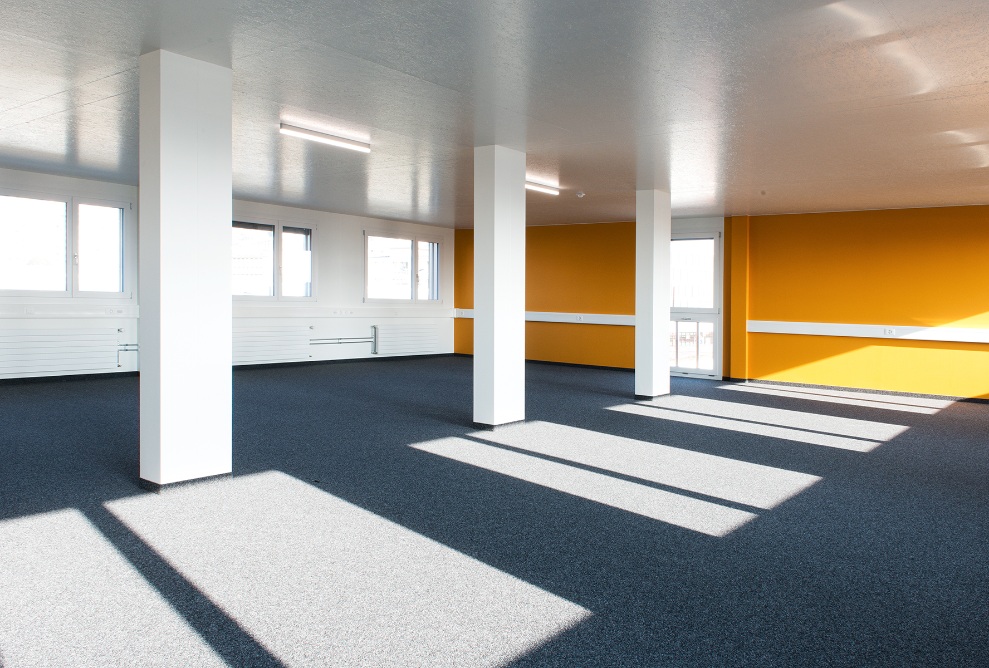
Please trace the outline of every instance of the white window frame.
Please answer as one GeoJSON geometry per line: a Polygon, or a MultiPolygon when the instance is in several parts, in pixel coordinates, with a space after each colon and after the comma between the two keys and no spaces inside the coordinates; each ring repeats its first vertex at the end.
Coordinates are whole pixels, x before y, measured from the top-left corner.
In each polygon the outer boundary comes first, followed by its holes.
{"type": "Polygon", "coordinates": [[[66,206],[66,289],[61,291],[41,290],[10,290],[0,289],[0,298],[12,297],[34,299],[93,299],[123,301],[135,299],[137,280],[137,225],[132,202],[18,189],[0,188],[0,196],[5,196],[47,201],[63,202],[66,206]],[[78,211],[80,205],[93,205],[121,209],[123,213],[122,224],[122,290],[118,292],[83,291],[78,288],[78,211]]]}
{"type": "Polygon", "coordinates": [[[697,229],[697,231],[684,230],[671,234],[671,241],[701,239],[713,239],[715,252],[713,260],[714,308],[676,307],[670,307],[670,321],[698,322],[713,322],[715,339],[714,354],[714,366],[713,370],[691,369],[671,366],[671,375],[683,377],[710,378],[722,379],[723,375],[723,288],[724,284],[723,273],[724,242],[722,231],[697,229]]]}
{"type": "Polygon", "coordinates": [[[72,197],[72,217],[73,221],[71,238],[70,255],[72,293],[72,297],[85,297],[111,299],[118,298],[130,299],[134,291],[128,287],[136,285],[137,271],[137,244],[128,244],[128,216],[133,213],[132,204],[116,201],[85,197],[72,197]],[[121,270],[122,288],[121,292],[83,291],[79,289],[79,265],[78,261],[79,247],[78,242],[79,236],[78,231],[79,209],[81,205],[88,205],[122,209],[121,270]],[[131,274],[130,269],[135,270],[131,274]]]}
{"type": "Polygon", "coordinates": [[[364,285],[363,302],[374,304],[418,305],[422,307],[442,305],[445,300],[442,284],[442,276],[444,269],[444,264],[442,259],[444,243],[442,238],[429,235],[409,234],[393,231],[383,231],[372,229],[364,229],[364,285]],[[368,297],[368,240],[370,236],[404,240],[410,240],[412,244],[412,264],[411,269],[412,299],[394,299],[372,298],[368,297]],[[419,299],[417,279],[418,275],[418,245],[420,241],[437,244],[437,289],[438,299],[419,299]]]}
{"type": "Polygon", "coordinates": [[[279,219],[271,219],[253,216],[236,216],[231,222],[231,230],[236,222],[270,226],[275,229],[273,254],[273,289],[274,295],[232,295],[233,299],[239,301],[272,302],[317,302],[317,242],[318,228],[313,222],[301,222],[279,219]],[[283,275],[282,252],[282,234],[285,227],[310,230],[311,258],[311,296],[282,296],[283,275]]]}

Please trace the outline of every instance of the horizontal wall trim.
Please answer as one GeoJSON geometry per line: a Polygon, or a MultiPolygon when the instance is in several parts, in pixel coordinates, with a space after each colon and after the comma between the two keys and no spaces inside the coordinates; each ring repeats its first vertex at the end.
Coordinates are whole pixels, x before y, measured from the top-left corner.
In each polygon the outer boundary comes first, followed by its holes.
{"type": "Polygon", "coordinates": [[[366,318],[376,319],[389,318],[411,319],[416,318],[427,319],[450,318],[454,317],[454,309],[449,307],[427,305],[409,306],[404,305],[390,306],[319,306],[314,304],[309,306],[289,305],[264,305],[233,303],[233,318],[276,318],[280,319],[291,318],[349,318],[353,319],[366,318]]]}
{"type": "MultiPolygon", "coordinates": [[[[453,318],[454,308],[438,306],[389,306],[385,307],[300,305],[296,304],[274,305],[259,305],[234,302],[232,309],[232,318],[276,318],[280,319],[295,318],[313,319],[318,318],[378,318],[421,318],[426,319],[453,318]]],[[[27,320],[97,318],[135,319],[139,317],[139,306],[131,304],[96,304],[77,303],[52,305],[34,304],[0,304],[0,319],[16,319],[27,320]]]]}
{"type": "MultiPolygon", "coordinates": [[[[527,311],[524,318],[529,322],[544,322],[626,326],[635,326],[635,315],[629,315],[546,312],[533,312],[527,311]]],[[[474,309],[455,309],[455,318],[474,319],[474,309]]]]}
{"type": "Polygon", "coordinates": [[[41,305],[36,304],[24,305],[0,305],[0,318],[9,319],[64,319],[87,318],[106,318],[129,319],[137,318],[139,314],[138,306],[129,303],[117,304],[95,304],[77,303],[73,304],[41,305]]]}
{"type": "Polygon", "coordinates": [[[748,320],[746,330],[750,333],[761,333],[882,339],[899,340],[968,343],[989,343],[989,328],[929,327],[873,324],[853,324],[748,320]]]}

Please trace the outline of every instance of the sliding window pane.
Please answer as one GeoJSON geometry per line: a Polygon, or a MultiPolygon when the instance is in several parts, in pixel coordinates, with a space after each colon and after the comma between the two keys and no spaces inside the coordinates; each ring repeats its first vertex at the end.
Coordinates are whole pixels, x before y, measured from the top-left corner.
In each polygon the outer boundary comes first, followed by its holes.
{"type": "Polygon", "coordinates": [[[683,368],[696,369],[698,366],[698,322],[677,322],[677,360],[676,367],[683,368]]]}
{"type": "Polygon", "coordinates": [[[713,371],[714,367],[714,345],[715,341],[714,332],[714,322],[699,322],[698,347],[698,369],[713,371]]]}
{"type": "Polygon", "coordinates": [[[714,308],[715,239],[682,239],[671,241],[671,306],[675,308],[714,308]]]}
{"type": "Polygon", "coordinates": [[[367,298],[372,299],[390,299],[411,300],[413,295],[412,288],[412,273],[413,251],[412,240],[373,236],[368,236],[367,249],[367,298]]]}
{"type": "Polygon", "coordinates": [[[67,225],[66,206],[64,202],[5,196],[0,197],[0,290],[67,291],[67,225]]]}
{"type": "Polygon", "coordinates": [[[417,287],[417,299],[422,300],[439,300],[439,244],[434,242],[418,241],[417,287]]]}
{"type": "Polygon", "coordinates": [[[669,363],[670,367],[677,367],[677,321],[670,321],[669,334],[669,363]]]}
{"type": "Polygon", "coordinates": [[[312,233],[310,229],[291,227],[282,227],[282,296],[295,297],[312,297],[312,233]]]}
{"type": "Polygon", "coordinates": [[[83,204],[78,207],[78,290],[90,292],[123,292],[123,210],[117,207],[100,206],[83,204]]]}
{"type": "Polygon", "coordinates": [[[235,222],[233,226],[232,251],[232,294],[240,296],[274,296],[274,240],[275,228],[271,225],[235,222]]]}

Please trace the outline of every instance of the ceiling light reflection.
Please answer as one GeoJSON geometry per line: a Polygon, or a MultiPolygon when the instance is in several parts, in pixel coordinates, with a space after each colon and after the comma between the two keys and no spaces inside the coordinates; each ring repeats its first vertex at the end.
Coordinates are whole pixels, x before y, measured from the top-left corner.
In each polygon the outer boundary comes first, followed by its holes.
{"type": "Polygon", "coordinates": [[[280,123],[279,132],[285,135],[301,138],[338,147],[365,153],[371,153],[371,147],[369,143],[329,134],[295,126],[284,123],[280,123]]]}
{"type": "Polygon", "coordinates": [[[846,20],[854,25],[859,38],[865,38],[874,37],[885,34],[889,31],[878,19],[867,12],[855,7],[851,2],[840,1],[826,5],[822,9],[846,20]]]}
{"type": "Polygon", "coordinates": [[[525,189],[556,196],[558,196],[560,192],[559,188],[550,185],[528,181],[525,182],[525,189]]]}
{"type": "Polygon", "coordinates": [[[884,44],[879,47],[881,53],[893,60],[909,73],[913,78],[913,88],[909,93],[913,95],[921,95],[937,90],[937,81],[928,67],[916,54],[905,40],[898,40],[884,44]]]}

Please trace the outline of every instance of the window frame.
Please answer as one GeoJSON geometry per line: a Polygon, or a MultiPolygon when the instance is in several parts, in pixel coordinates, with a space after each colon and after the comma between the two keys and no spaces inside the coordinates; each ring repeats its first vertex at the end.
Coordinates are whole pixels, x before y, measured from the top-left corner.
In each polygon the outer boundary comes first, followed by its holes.
{"type": "MultiPolygon", "coordinates": [[[[711,229],[689,229],[676,231],[671,234],[671,243],[680,240],[691,240],[712,239],[714,248],[713,267],[713,297],[715,306],[711,308],[687,307],[673,307],[670,303],[670,323],[675,328],[676,322],[697,322],[699,335],[700,322],[709,322],[714,324],[714,345],[713,356],[714,368],[709,370],[670,366],[671,375],[682,377],[691,377],[709,379],[719,379],[723,377],[723,336],[724,236],[723,231],[711,229]]],[[[670,333],[676,339],[675,329],[670,333]]]]}
{"type": "Polygon", "coordinates": [[[444,244],[442,238],[426,234],[405,234],[401,232],[379,230],[368,228],[363,231],[364,241],[364,249],[363,260],[364,268],[363,301],[370,304],[391,305],[417,305],[421,307],[443,305],[444,297],[442,286],[442,275],[443,267],[442,257],[444,244]],[[368,294],[369,262],[368,263],[369,241],[370,236],[412,241],[412,264],[410,269],[411,275],[412,294],[410,299],[370,298],[368,294]],[[418,246],[419,242],[435,243],[437,247],[436,291],[438,299],[418,299],[418,246]]]}
{"type": "Polygon", "coordinates": [[[273,253],[273,295],[232,295],[233,300],[251,302],[317,302],[317,252],[318,226],[312,222],[305,222],[282,219],[273,219],[255,216],[235,216],[231,222],[231,231],[236,223],[270,226],[274,228],[273,253]],[[307,229],[310,233],[310,257],[311,267],[310,282],[311,288],[309,296],[282,296],[283,276],[282,236],[284,227],[299,229],[307,229]]]}
{"type": "Polygon", "coordinates": [[[134,290],[128,290],[129,286],[136,285],[136,273],[132,276],[128,276],[128,267],[137,268],[136,244],[128,244],[128,212],[132,211],[130,203],[87,197],[72,197],[72,212],[73,223],[72,228],[70,255],[70,264],[72,272],[72,298],[95,298],[110,299],[131,298],[134,290]],[[79,209],[81,205],[97,206],[121,209],[121,292],[84,291],[79,288],[79,265],[77,261],[79,250],[79,209]]]}
{"type": "Polygon", "coordinates": [[[65,254],[66,290],[20,290],[0,289],[0,298],[98,300],[133,301],[136,295],[137,267],[136,221],[134,215],[133,202],[95,197],[0,187],[0,196],[4,196],[44,201],[61,202],[66,205],[66,243],[65,254]],[[78,265],[76,261],[79,250],[78,211],[81,204],[121,209],[121,292],[85,291],[79,289],[78,265]]]}
{"type": "MultiPolygon", "coordinates": [[[[677,241],[712,240],[714,252],[712,259],[713,291],[712,297],[715,307],[677,307],[673,306],[671,297],[670,305],[671,313],[691,313],[720,314],[721,310],[722,296],[723,289],[721,236],[720,232],[714,231],[710,232],[683,232],[671,234],[671,245],[677,241]]],[[[672,289],[672,276],[671,278],[671,291],[672,289]]]]}

